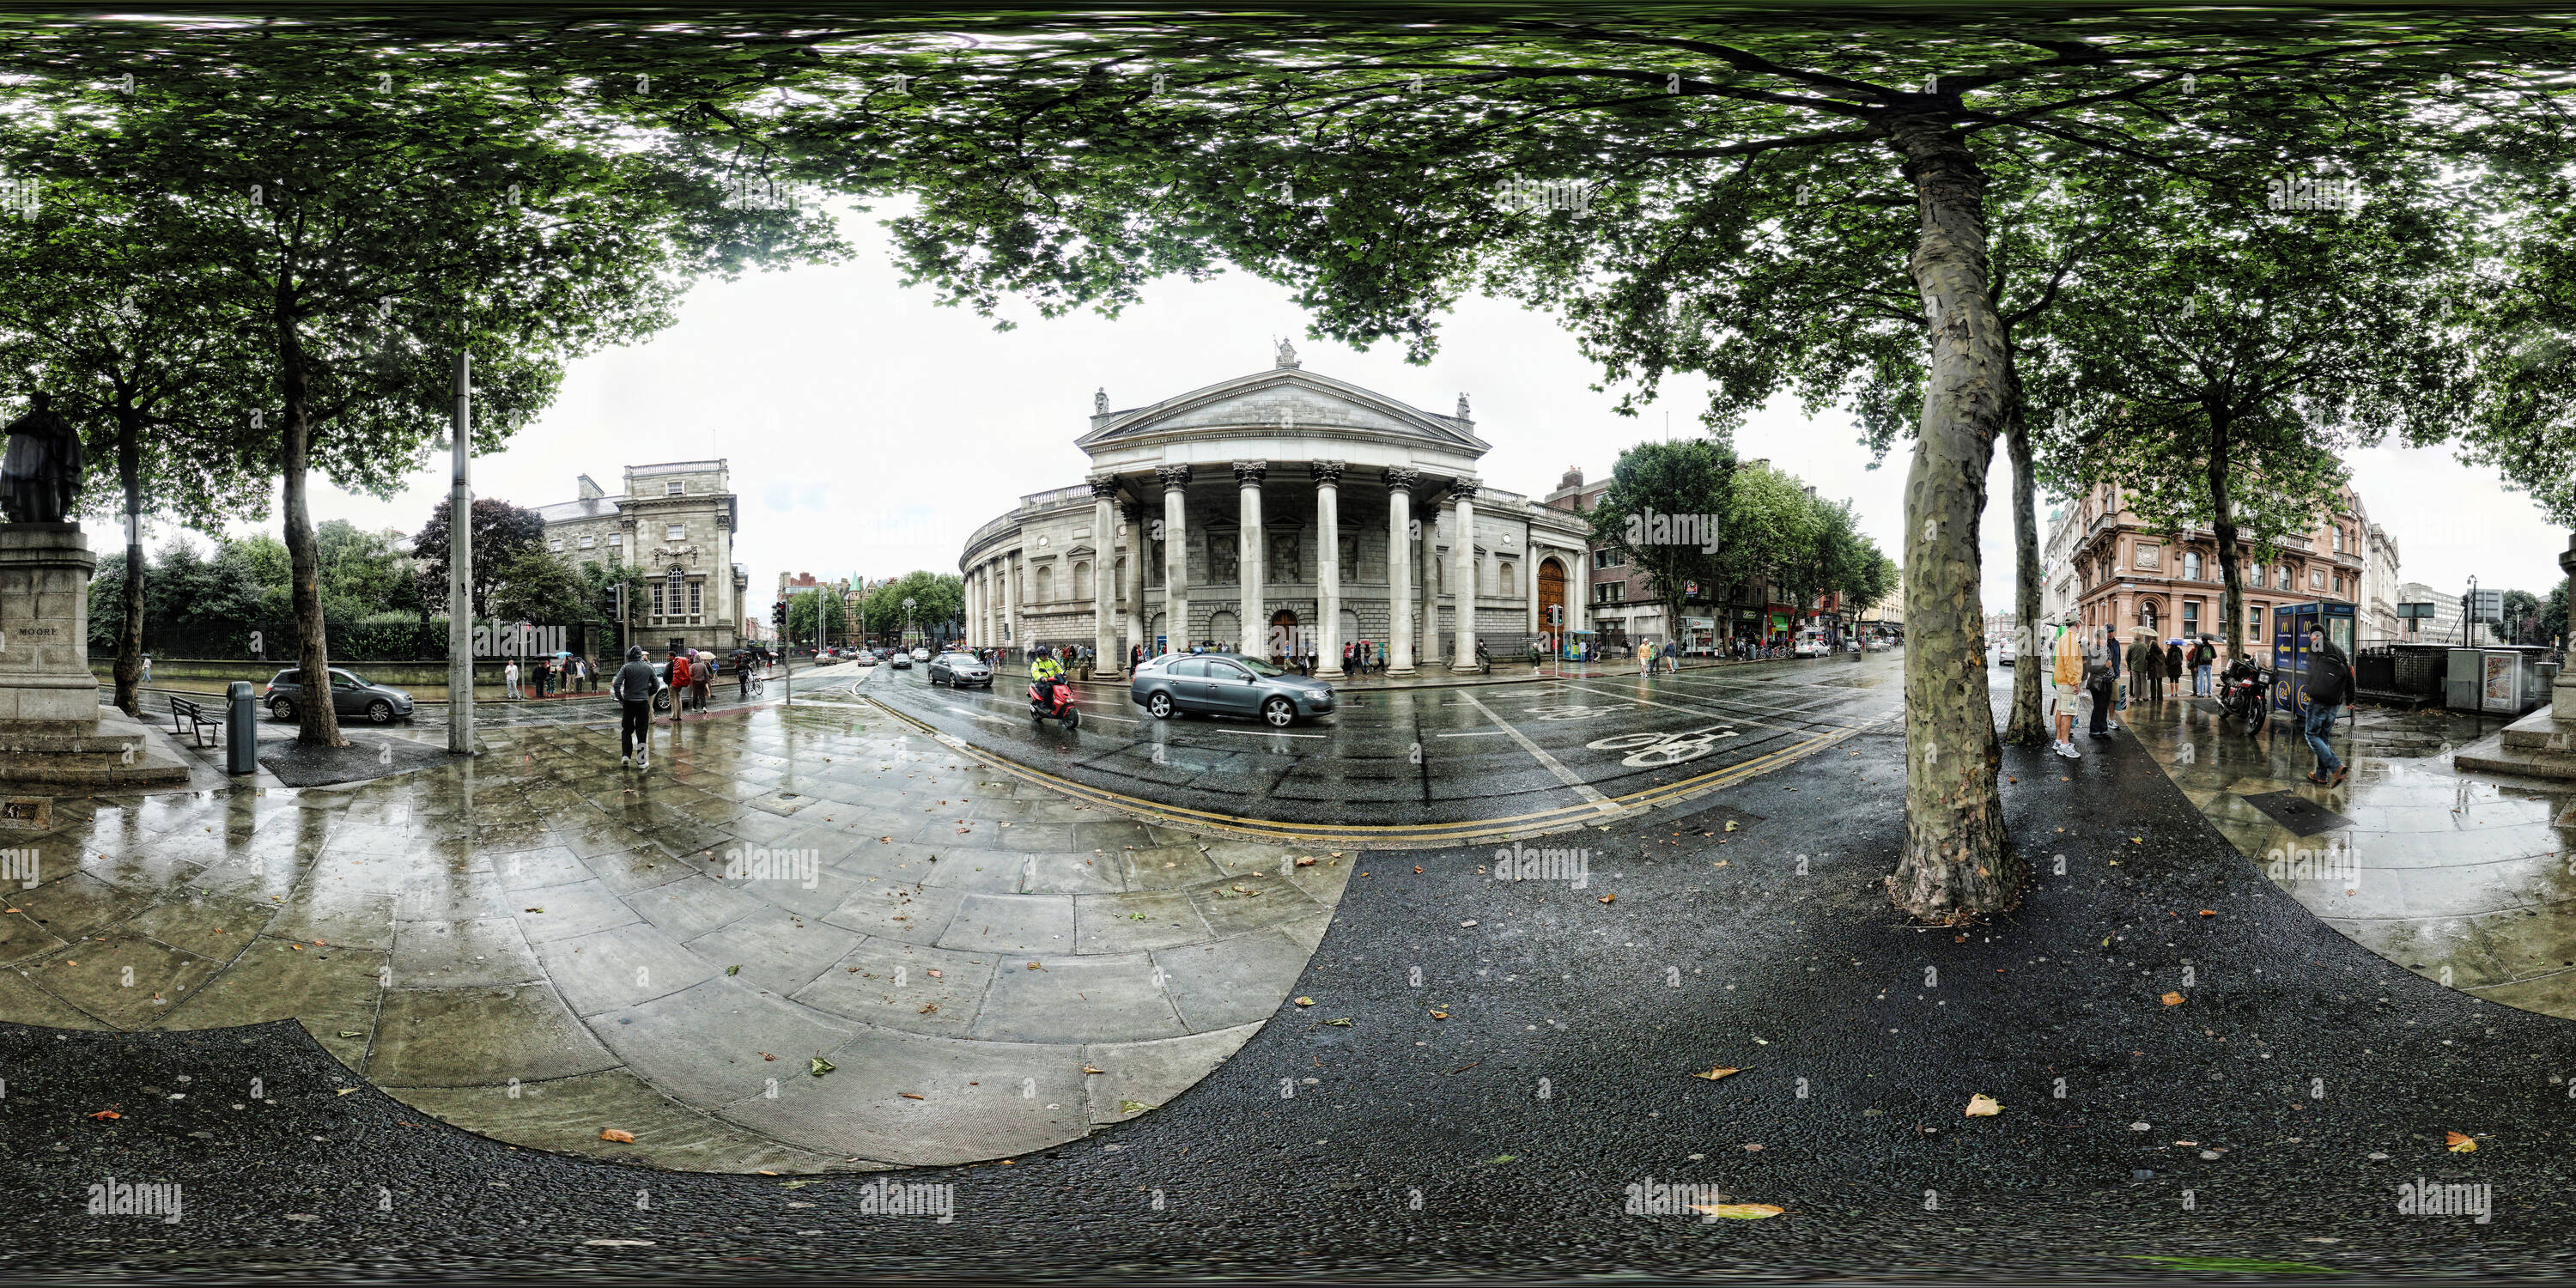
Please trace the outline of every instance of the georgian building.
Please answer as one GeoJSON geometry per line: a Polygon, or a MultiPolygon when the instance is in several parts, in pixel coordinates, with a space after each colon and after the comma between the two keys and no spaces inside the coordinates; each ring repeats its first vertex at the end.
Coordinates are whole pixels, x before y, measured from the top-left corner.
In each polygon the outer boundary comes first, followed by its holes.
{"type": "Polygon", "coordinates": [[[2053,570],[2083,630],[2109,625],[2124,642],[2141,626],[2164,638],[2209,634],[2238,649],[2269,649],[2271,610],[2280,605],[2322,602],[2360,603],[2365,593],[2370,526],[2357,496],[2345,489],[2336,510],[2311,534],[2282,537],[2275,559],[2258,564],[2252,542],[2238,538],[2246,618],[2231,633],[2222,629],[2225,589],[2212,529],[2206,524],[2190,525],[2176,535],[2151,530],[2125,504],[2124,492],[2116,483],[2095,485],[2065,504],[2049,549],[2064,552],[2065,566],[2053,570]]]}
{"type": "Polygon", "coordinates": [[[1096,395],[1088,430],[1076,442],[1093,462],[1086,482],[1028,496],[972,534],[958,564],[966,584],[966,644],[1021,651],[1034,644],[1093,647],[1104,671],[1123,671],[1132,644],[1160,653],[1206,642],[1268,656],[1277,640],[1306,641],[1334,669],[1345,643],[1367,642],[1388,654],[1390,673],[1472,665],[1480,637],[1501,657],[1520,651],[1562,609],[1570,622],[1586,599],[1587,524],[1578,516],[1484,484],[1476,466],[1490,446],[1477,437],[1463,395],[1453,416],[1426,412],[1367,389],[1305,370],[1285,343],[1271,368],[1128,410],[1111,410],[1105,392],[1096,395]]]}
{"type": "Polygon", "coordinates": [[[538,507],[548,551],[574,564],[637,567],[646,577],[646,591],[630,606],[627,625],[633,640],[655,650],[683,646],[721,653],[740,644],[749,574],[731,558],[739,511],[725,459],[630,466],[624,470],[624,493],[612,497],[586,474],[577,477],[578,496],[572,501],[538,507]]]}

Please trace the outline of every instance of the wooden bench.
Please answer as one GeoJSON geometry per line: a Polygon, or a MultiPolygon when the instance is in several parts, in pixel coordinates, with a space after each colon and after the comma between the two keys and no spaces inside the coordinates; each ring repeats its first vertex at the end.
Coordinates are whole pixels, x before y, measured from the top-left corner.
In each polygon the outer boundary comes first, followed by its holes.
{"type": "Polygon", "coordinates": [[[204,740],[205,731],[212,728],[219,736],[224,724],[223,718],[208,714],[208,709],[202,704],[174,695],[168,699],[174,722],[174,734],[184,734],[190,736],[194,745],[204,747],[208,745],[204,740]]]}

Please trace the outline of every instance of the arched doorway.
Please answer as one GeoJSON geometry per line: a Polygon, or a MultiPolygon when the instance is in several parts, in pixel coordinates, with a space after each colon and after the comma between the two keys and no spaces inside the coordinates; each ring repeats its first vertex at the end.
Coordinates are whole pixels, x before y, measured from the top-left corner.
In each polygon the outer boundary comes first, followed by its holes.
{"type": "Polygon", "coordinates": [[[1538,631],[1553,638],[1561,639],[1565,630],[1579,627],[1567,610],[1567,568],[1558,558],[1551,556],[1540,562],[1537,573],[1539,612],[1538,631]]]}
{"type": "Polygon", "coordinates": [[[1298,635],[1299,620],[1295,612],[1286,608],[1275,611],[1270,621],[1269,633],[1264,645],[1265,653],[1276,660],[1296,655],[1300,641],[1298,635]]]}

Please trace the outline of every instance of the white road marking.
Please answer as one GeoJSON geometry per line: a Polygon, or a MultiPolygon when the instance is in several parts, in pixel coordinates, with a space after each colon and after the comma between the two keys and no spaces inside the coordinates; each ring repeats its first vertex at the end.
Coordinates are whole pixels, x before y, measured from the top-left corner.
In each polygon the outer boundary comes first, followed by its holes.
{"type": "Polygon", "coordinates": [[[1253,736],[1295,737],[1304,738],[1325,738],[1329,735],[1317,733],[1290,733],[1268,730],[1235,729],[1215,726],[1211,731],[1232,733],[1253,736]]]}
{"type": "Polygon", "coordinates": [[[1435,737],[1444,738],[1506,735],[1510,731],[1503,729],[1486,729],[1460,732],[1436,734],[1435,737]]]}
{"type": "MultiPolygon", "coordinates": [[[[1700,705],[1690,706],[1625,695],[1604,694],[1604,696],[1624,696],[1632,701],[1700,715],[1716,714],[1739,723],[1777,729],[1794,734],[1811,734],[1821,731],[1817,729],[1798,729],[1748,717],[1725,708],[1723,699],[1699,699],[1700,705]]],[[[1876,721],[1866,721],[1857,725],[1844,725],[1821,721],[1812,721],[1825,731],[1866,728],[1876,721]]]]}
{"type": "Polygon", "coordinates": [[[1458,696],[1498,726],[1498,731],[1511,738],[1562,782],[1604,814],[1617,815],[1624,813],[1624,808],[1611,800],[1522,733],[1505,723],[1468,690],[1456,690],[1458,696]]]}

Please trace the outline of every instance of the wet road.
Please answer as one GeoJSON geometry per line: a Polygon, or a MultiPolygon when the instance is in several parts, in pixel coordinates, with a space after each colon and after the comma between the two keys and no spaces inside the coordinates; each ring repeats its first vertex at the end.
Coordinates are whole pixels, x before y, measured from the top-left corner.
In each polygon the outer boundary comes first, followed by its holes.
{"type": "Polygon", "coordinates": [[[1860,735],[1896,736],[1902,692],[1901,654],[1877,654],[1858,660],[1782,660],[1643,678],[1635,675],[1442,688],[1344,691],[1336,714],[1276,731],[1255,720],[1191,715],[1160,722],[1129,701],[1125,684],[1081,686],[1083,721],[1077,731],[1031,720],[1020,687],[1006,682],[993,693],[931,686],[924,671],[878,668],[848,688],[977,747],[1089,788],[1216,815],[1359,827],[1518,821],[1536,827],[1607,819],[1678,793],[1730,782],[1860,735]]]}

